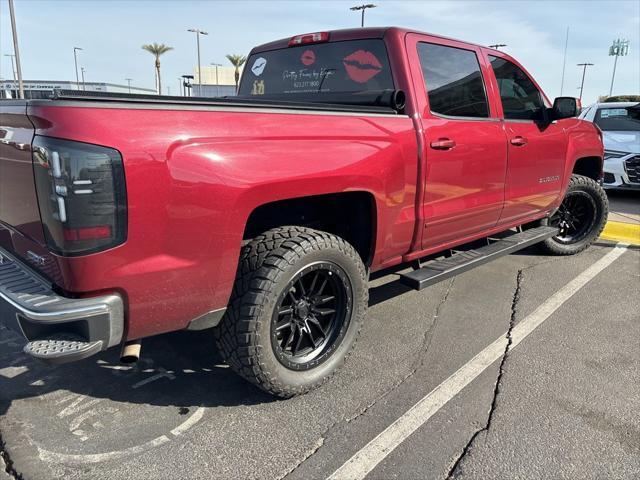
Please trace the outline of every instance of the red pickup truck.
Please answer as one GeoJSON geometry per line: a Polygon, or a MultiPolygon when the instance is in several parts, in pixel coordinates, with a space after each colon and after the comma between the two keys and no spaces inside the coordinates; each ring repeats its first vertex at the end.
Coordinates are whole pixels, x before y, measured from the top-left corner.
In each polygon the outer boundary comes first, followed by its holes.
{"type": "Polygon", "coordinates": [[[214,328],[220,353],[236,372],[270,393],[284,397],[306,392],[330,377],[352,348],[368,307],[368,273],[406,263],[416,268],[399,279],[417,290],[535,242],[556,254],[572,254],[587,248],[602,231],[609,207],[601,186],[603,150],[601,134],[593,124],[577,119],[578,107],[574,98],[562,97],[551,103],[521,64],[501,51],[401,28],[365,28],[298,35],[252,49],[236,97],[214,99],[56,92],[51,99],[0,102],[0,311],[4,323],[26,336],[25,352],[49,363],[77,360],[121,344],[127,356],[137,358],[141,338],[176,330],[214,328]]]}

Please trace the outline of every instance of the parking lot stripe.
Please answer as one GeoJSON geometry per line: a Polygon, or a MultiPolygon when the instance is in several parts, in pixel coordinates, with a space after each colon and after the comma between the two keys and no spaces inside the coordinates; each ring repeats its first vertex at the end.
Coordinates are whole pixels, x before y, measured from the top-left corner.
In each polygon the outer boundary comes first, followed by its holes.
{"type": "Polygon", "coordinates": [[[188,430],[194,425],[201,420],[204,415],[205,411],[205,407],[199,407],[187,420],[177,427],[170,431],[173,436],[178,436],[184,433],[188,430]]]}
{"type": "Polygon", "coordinates": [[[50,462],[67,464],[72,465],[95,464],[118,459],[128,456],[142,453],[150,449],[154,448],[171,441],[165,434],[140,445],[138,445],[121,450],[103,453],[89,454],[68,454],[53,452],[38,447],[39,458],[45,462],[50,462]]]}
{"type": "MultiPolygon", "coordinates": [[[[354,455],[329,477],[328,480],[361,480],[370,472],[398,446],[491,365],[503,355],[508,342],[506,333],[487,347],[424,397],[354,455]]],[[[619,243],[609,252],[559,290],[513,328],[511,337],[512,341],[509,351],[514,348],[592,279],[612,263],[626,251],[628,244],[619,243]]]]}
{"type": "Polygon", "coordinates": [[[199,407],[194,413],[181,424],[170,431],[170,434],[164,434],[142,444],[119,450],[102,453],[86,454],[71,454],[54,452],[38,447],[39,458],[45,462],[49,462],[74,465],[92,464],[121,459],[133,455],[137,455],[171,441],[172,437],[176,437],[185,433],[202,419],[206,410],[204,407],[199,407]]]}

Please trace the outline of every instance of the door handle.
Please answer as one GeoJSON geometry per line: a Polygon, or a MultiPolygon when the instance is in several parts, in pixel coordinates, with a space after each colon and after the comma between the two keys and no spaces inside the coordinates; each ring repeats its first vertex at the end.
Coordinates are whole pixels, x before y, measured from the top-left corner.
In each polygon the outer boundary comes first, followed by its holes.
{"type": "Polygon", "coordinates": [[[431,148],[438,150],[448,150],[453,148],[457,145],[455,141],[448,138],[441,138],[437,140],[430,143],[431,148]]]}
{"type": "Polygon", "coordinates": [[[523,146],[527,144],[527,139],[524,137],[520,136],[516,136],[510,140],[510,143],[515,146],[523,146]]]}

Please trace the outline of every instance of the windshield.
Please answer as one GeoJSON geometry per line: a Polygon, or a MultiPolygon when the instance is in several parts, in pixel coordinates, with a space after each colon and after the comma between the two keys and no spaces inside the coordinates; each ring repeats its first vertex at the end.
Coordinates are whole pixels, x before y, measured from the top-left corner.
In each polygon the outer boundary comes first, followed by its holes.
{"type": "Polygon", "coordinates": [[[603,131],[640,131],[640,119],[631,117],[627,108],[600,108],[597,112],[594,121],[603,131]]]}
{"type": "Polygon", "coordinates": [[[333,93],[346,93],[390,89],[394,87],[384,41],[377,39],[358,40],[304,45],[254,54],[248,59],[239,90],[239,95],[265,95],[333,93]]]}

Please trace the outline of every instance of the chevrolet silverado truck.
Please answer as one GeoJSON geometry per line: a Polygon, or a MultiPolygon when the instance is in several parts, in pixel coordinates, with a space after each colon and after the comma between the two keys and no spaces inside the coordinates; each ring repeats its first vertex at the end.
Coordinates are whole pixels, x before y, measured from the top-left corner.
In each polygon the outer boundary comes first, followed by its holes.
{"type": "Polygon", "coordinates": [[[552,254],[574,254],[588,247],[601,234],[609,208],[601,186],[603,167],[602,134],[594,124],[576,118],[579,108],[574,98],[562,97],[551,103],[527,71],[506,53],[456,40],[395,27],[357,29],[303,34],[253,48],[240,82],[238,96],[215,99],[132,95],[106,96],[88,92],[55,92],[50,99],[2,102],[0,122],[0,310],[4,324],[26,337],[25,353],[51,364],[79,360],[115,346],[124,347],[126,357],[137,358],[141,339],[173,330],[214,328],[218,350],[233,370],[269,393],[286,398],[319,386],[341,365],[353,347],[368,306],[368,275],[395,266],[401,282],[418,290],[500,256],[537,243],[552,254]]]}

